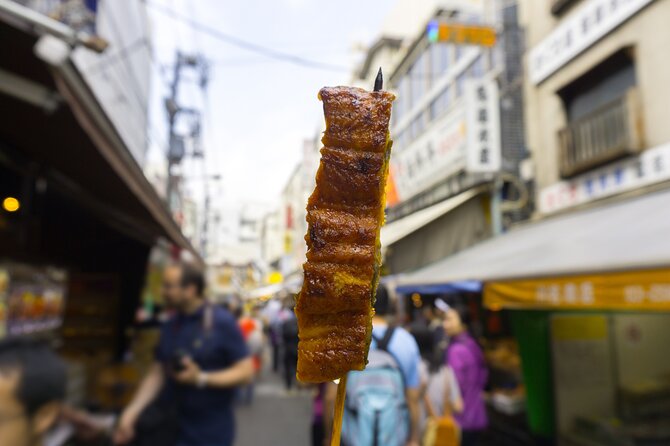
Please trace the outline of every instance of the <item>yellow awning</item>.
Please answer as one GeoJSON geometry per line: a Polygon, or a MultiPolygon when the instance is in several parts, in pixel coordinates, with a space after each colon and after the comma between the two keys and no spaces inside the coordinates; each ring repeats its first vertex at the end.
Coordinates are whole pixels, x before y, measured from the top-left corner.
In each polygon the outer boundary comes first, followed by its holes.
{"type": "Polygon", "coordinates": [[[670,268],[654,269],[578,275],[571,275],[540,279],[530,279],[486,282],[484,286],[484,304],[491,308],[570,309],[654,310],[670,311],[670,268]]]}
{"type": "Polygon", "coordinates": [[[464,281],[482,282],[485,304],[492,307],[525,308],[545,308],[657,310],[670,311],[670,189],[660,191],[590,209],[581,210],[535,222],[530,222],[511,232],[485,241],[426,267],[400,277],[397,282],[399,288],[406,290],[419,287],[447,285],[464,281]]]}

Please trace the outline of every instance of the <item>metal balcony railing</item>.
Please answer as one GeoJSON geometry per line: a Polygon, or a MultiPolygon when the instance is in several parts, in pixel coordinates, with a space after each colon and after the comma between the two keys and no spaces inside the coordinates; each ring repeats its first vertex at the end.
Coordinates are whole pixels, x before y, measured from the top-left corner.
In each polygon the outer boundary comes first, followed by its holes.
{"type": "Polygon", "coordinates": [[[559,131],[560,167],[561,176],[568,177],[591,169],[597,166],[624,156],[638,153],[643,147],[642,125],[643,125],[637,89],[633,88],[620,97],[598,108],[584,117],[572,122],[566,127],[559,131]]]}

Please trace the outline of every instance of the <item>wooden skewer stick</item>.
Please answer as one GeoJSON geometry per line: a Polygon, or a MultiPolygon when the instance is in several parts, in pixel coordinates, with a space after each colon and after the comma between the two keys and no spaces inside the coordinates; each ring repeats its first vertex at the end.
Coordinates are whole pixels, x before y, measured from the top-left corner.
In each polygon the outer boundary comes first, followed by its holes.
{"type": "Polygon", "coordinates": [[[339,380],[335,403],[333,425],[332,424],[331,446],[340,446],[340,441],[345,398],[346,392],[347,375],[346,374],[339,380]]]}

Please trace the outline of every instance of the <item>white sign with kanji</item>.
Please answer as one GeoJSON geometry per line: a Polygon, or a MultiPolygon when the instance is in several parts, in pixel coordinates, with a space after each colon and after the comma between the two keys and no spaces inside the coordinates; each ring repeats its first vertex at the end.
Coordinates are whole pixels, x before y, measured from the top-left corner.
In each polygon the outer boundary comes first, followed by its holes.
{"type": "Polygon", "coordinates": [[[463,109],[455,108],[433,124],[428,131],[412,142],[408,147],[394,151],[391,161],[391,170],[398,196],[402,202],[426,190],[464,168],[464,164],[466,141],[466,129],[463,109]]]}
{"type": "Polygon", "coordinates": [[[550,214],[564,209],[653,184],[662,182],[670,179],[670,142],[647,150],[638,156],[618,161],[590,171],[569,180],[561,181],[540,190],[538,207],[541,214],[550,214]]]}
{"type": "Polygon", "coordinates": [[[466,170],[472,173],[487,173],[496,172],[501,169],[501,144],[500,127],[499,96],[496,82],[491,79],[469,80],[464,87],[464,94],[466,106],[467,139],[466,170]]]}
{"type": "Polygon", "coordinates": [[[571,14],[545,38],[529,52],[528,63],[528,76],[531,82],[536,85],[543,81],[583,51],[592,45],[618,26],[625,22],[641,9],[654,0],[588,0],[571,14]]]}

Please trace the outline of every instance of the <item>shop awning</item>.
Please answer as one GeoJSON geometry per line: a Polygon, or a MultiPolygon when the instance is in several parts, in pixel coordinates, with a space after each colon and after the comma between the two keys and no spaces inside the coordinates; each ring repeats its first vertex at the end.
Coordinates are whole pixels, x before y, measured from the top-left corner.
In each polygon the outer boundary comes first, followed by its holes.
{"type": "Polygon", "coordinates": [[[666,190],[588,210],[579,211],[526,225],[499,237],[491,239],[401,278],[398,286],[441,285],[468,280],[484,282],[485,299],[488,304],[505,306],[552,307],[606,307],[647,308],[651,305],[670,308],[670,191],[666,190]]]}
{"type": "Polygon", "coordinates": [[[388,247],[449,212],[486,190],[486,186],[480,186],[471,189],[451,198],[419,211],[382,227],[381,234],[381,243],[383,248],[388,247]]]}
{"type": "Polygon", "coordinates": [[[409,294],[413,293],[426,294],[446,294],[462,292],[480,292],[482,289],[482,282],[475,280],[465,280],[446,283],[434,284],[412,284],[400,285],[396,287],[396,292],[402,294],[409,294]]]}
{"type": "Polygon", "coordinates": [[[8,111],[5,123],[0,130],[0,136],[8,149],[18,153],[37,166],[52,186],[57,187],[98,215],[100,219],[122,232],[147,244],[153,244],[159,238],[163,238],[192,253],[198,262],[203,264],[199,256],[185,237],[145,175],[78,69],[70,58],[55,66],[50,66],[35,55],[35,45],[40,35],[52,34],[72,45],[78,44],[78,35],[66,26],[15,3],[0,0],[0,40],[12,44],[0,46],[0,74],[30,88],[34,93],[10,91],[0,92],[0,109],[8,111]]]}

